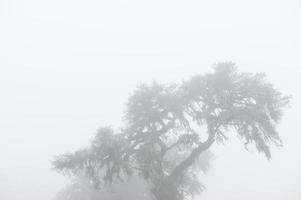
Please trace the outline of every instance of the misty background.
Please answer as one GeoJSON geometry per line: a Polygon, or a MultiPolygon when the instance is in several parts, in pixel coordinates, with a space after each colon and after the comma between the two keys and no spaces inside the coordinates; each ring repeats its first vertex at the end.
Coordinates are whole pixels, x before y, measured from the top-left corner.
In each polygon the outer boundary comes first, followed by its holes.
{"type": "Polygon", "coordinates": [[[215,154],[213,165],[204,182],[207,188],[200,198],[206,200],[237,199],[258,200],[270,199],[277,200],[301,200],[301,139],[299,122],[301,110],[301,60],[301,0],[264,0],[242,1],[236,0],[220,1],[216,0],[192,1],[164,0],[142,1],[135,0],[89,1],[54,0],[50,1],[30,0],[0,0],[0,200],[50,200],[69,180],[51,170],[51,162],[54,156],[66,152],[70,152],[87,145],[99,126],[108,125],[120,126],[127,98],[139,83],[155,80],[165,83],[178,82],[198,73],[208,72],[212,64],[221,61],[234,61],[241,71],[254,72],[265,72],[268,78],[280,91],[293,95],[291,107],[285,114],[279,129],[280,134],[284,142],[284,148],[273,149],[271,162],[255,152],[247,152],[234,136],[226,145],[214,146],[215,154]]]}

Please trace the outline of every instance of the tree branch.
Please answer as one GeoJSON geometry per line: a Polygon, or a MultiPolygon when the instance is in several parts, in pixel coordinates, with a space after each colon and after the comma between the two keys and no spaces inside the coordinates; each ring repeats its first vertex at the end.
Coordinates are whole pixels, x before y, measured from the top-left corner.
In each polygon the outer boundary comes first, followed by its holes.
{"type": "Polygon", "coordinates": [[[193,150],[187,158],[178,165],[175,168],[171,173],[168,178],[169,180],[178,178],[178,176],[182,174],[186,169],[192,165],[202,152],[206,150],[214,143],[215,139],[215,132],[213,128],[209,126],[208,131],[209,135],[207,140],[199,145],[198,147],[193,150]]]}

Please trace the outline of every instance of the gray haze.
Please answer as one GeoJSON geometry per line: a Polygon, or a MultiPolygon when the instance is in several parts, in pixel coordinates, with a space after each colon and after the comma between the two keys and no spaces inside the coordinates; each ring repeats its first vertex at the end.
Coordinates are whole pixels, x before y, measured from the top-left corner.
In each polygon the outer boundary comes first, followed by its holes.
{"type": "Polygon", "coordinates": [[[0,0],[0,190],[0,200],[50,200],[68,180],[52,171],[50,163],[54,155],[74,150],[87,145],[98,127],[104,125],[120,125],[126,99],[138,83],[155,79],[164,83],[182,80],[194,74],[207,72],[212,64],[221,61],[232,61],[238,64],[240,71],[265,72],[272,83],[283,92],[293,95],[292,103],[279,128],[285,146],[280,149],[273,149],[273,158],[269,163],[264,157],[253,152],[246,152],[241,144],[235,139],[223,146],[215,147],[216,153],[213,165],[206,178],[207,189],[202,195],[202,200],[239,199],[255,200],[276,199],[300,200],[301,196],[301,139],[299,123],[301,108],[301,63],[300,59],[301,45],[301,0],[254,0],[250,1],[232,0],[227,1],[209,0],[200,1],[156,0],[149,1],[127,0],[98,1],[56,0],[49,1],[33,0],[0,0]]]}

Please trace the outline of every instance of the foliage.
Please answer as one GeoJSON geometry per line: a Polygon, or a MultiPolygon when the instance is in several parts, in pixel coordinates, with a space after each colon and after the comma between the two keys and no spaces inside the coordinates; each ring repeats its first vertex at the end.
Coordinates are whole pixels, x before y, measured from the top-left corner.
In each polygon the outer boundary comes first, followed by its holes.
{"type": "Polygon", "coordinates": [[[88,179],[84,177],[76,177],[73,181],[62,189],[52,200],[151,200],[149,193],[147,189],[146,184],[143,180],[138,177],[132,177],[126,182],[121,183],[112,185],[112,187],[107,187],[101,190],[99,190],[93,187],[88,179]]]}
{"type": "Polygon", "coordinates": [[[84,174],[96,187],[124,180],[133,174],[142,177],[150,186],[153,197],[158,200],[176,200],[191,199],[195,193],[200,193],[204,188],[198,178],[199,170],[205,170],[209,159],[198,160],[215,142],[225,142],[228,138],[227,133],[234,130],[246,145],[253,145],[269,159],[271,158],[270,145],[274,144],[278,145],[282,142],[275,127],[281,118],[283,109],[289,103],[289,98],[278,91],[267,81],[264,74],[238,73],[234,63],[218,63],[213,69],[213,72],[194,76],[180,84],[164,85],[155,82],[150,85],[144,84],[138,87],[128,100],[124,128],[116,131],[109,127],[100,128],[91,144],[88,148],[73,153],[59,156],[53,163],[55,169],[65,174],[84,174]],[[199,168],[195,166],[204,166],[199,168]]]}

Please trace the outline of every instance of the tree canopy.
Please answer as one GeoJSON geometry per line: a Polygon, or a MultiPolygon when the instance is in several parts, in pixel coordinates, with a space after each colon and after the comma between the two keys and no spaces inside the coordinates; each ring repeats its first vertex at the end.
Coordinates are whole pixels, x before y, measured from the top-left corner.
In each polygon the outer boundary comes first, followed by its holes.
{"type": "Polygon", "coordinates": [[[242,141],[246,147],[253,145],[270,160],[271,156],[270,145],[281,145],[281,139],[275,127],[280,121],[284,107],[289,103],[289,97],[280,92],[270,83],[266,79],[264,74],[241,73],[237,71],[236,66],[230,62],[216,64],[210,73],[196,75],[179,84],[164,85],[159,83],[145,84],[140,85],[129,98],[124,117],[124,127],[117,129],[110,127],[103,127],[99,129],[90,146],[72,153],[64,154],[55,158],[53,164],[55,169],[64,174],[85,175],[96,188],[104,185],[126,180],[126,178],[135,175],[142,177],[149,185],[154,199],[159,200],[180,200],[192,198],[194,194],[201,192],[204,188],[198,177],[199,172],[207,170],[210,154],[207,150],[215,143],[227,141],[229,132],[235,132],[242,141]]]}

